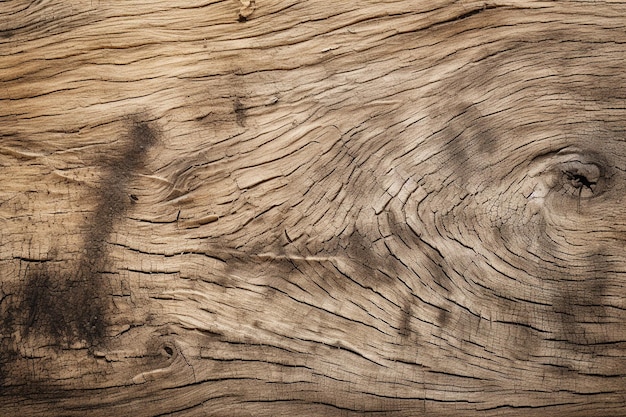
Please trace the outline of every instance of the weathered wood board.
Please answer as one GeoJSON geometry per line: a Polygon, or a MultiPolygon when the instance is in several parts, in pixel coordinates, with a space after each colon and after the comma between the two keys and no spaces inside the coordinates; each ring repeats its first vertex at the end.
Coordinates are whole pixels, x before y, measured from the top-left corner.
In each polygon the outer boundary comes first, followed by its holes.
{"type": "Polygon", "coordinates": [[[0,414],[4,416],[329,416],[352,415],[409,416],[494,415],[626,416],[626,70],[626,3],[615,1],[320,1],[270,0],[182,1],[14,0],[0,2],[0,414]]]}

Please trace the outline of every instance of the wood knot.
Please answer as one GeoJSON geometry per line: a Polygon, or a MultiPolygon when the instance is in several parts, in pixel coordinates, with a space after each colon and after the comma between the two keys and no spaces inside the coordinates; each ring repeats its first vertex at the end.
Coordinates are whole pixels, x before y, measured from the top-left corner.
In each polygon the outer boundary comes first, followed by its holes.
{"type": "MultiPolygon", "coordinates": [[[[568,147],[563,149],[540,156],[533,161],[538,162],[538,168],[531,172],[530,177],[540,179],[530,197],[546,197],[549,193],[553,192],[555,196],[559,196],[576,201],[579,211],[581,200],[594,198],[599,196],[607,190],[609,176],[607,172],[608,163],[600,153],[586,151],[576,148],[568,147]]],[[[563,200],[564,204],[571,204],[563,200]]]]}
{"type": "Polygon", "coordinates": [[[240,0],[240,1],[242,5],[239,10],[238,17],[238,21],[244,23],[242,22],[246,22],[254,11],[256,7],[255,2],[255,0],[240,0]]]}
{"type": "Polygon", "coordinates": [[[588,198],[593,197],[596,190],[602,177],[602,172],[600,167],[594,163],[589,163],[578,160],[574,160],[560,164],[559,168],[562,174],[560,180],[560,185],[568,195],[572,195],[579,198],[588,198]]]}

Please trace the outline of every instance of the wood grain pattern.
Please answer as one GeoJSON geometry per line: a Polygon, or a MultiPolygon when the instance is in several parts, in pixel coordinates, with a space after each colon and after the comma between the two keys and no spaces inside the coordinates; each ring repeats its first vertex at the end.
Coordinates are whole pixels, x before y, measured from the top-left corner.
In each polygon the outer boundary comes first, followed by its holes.
{"type": "Polygon", "coordinates": [[[383,416],[516,415],[591,416],[626,415],[625,241],[626,119],[626,3],[618,1],[380,1],[336,2],[280,0],[177,1],[13,0],[0,3],[0,414],[27,416],[313,416],[378,415],[383,416]]]}

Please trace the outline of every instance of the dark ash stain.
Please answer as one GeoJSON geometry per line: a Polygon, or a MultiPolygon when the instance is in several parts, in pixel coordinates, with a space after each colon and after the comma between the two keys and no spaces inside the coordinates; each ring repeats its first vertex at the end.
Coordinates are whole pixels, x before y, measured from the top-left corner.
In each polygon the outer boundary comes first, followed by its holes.
{"type": "Polygon", "coordinates": [[[77,275],[67,276],[44,265],[32,265],[26,274],[25,289],[19,310],[27,313],[22,334],[27,337],[32,333],[44,337],[58,346],[70,346],[75,343],[85,343],[89,346],[97,346],[104,339],[105,331],[103,316],[105,306],[101,297],[97,295],[101,285],[102,277],[93,271],[79,271],[77,275]]]}
{"type": "Polygon", "coordinates": [[[347,238],[344,244],[329,253],[334,254],[337,249],[348,262],[349,268],[341,273],[350,279],[346,283],[352,281],[363,287],[370,288],[377,291],[390,285],[399,285],[400,282],[396,279],[395,259],[387,253],[379,252],[373,247],[373,241],[375,237],[369,237],[364,235],[356,229],[347,238]]]}
{"type": "Polygon", "coordinates": [[[444,328],[447,326],[450,320],[451,312],[443,308],[441,308],[438,314],[438,323],[439,327],[444,328]]]}
{"type": "Polygon", "coordinates": [[[89,305],[80,306],[77,310],[78,316],[83,317],[83,323],[89,323],[90,328],[77,327],[86,331],[78,332],[79,336],[84,338],[92,345],[104,336],[103,312],[105,308],[104,294],[98,295],[102,293],[104,279],[101,271],[105,270],[106,263],[105,242],[112,232],[116,220],[123,216],[131,204],[128,195],[127,189],[137,170],[145,164],[145,159],[148,149],[156,144],[158,135],[156,129],[146,122],[133,121],[122,149],[118,150],[116,156],[108,161],[103,161],[102,165],[105,173],[101,181],[98,196],[98,204],[91,220],[83,254],[79,264],[77,278],[78,286],[69,287],[70,294],[74,294],[76,301],[86,301],[89,305]]]}
{"type": "Polygon", "coordinates": [[[607,317],[606,308],[603,303],[604,294],[606,293],[606,285],[601,278],[593,279],[588,282],[581,282],[573,284],[569,283],[568,288],[563,290],[561,295],[555,298],[553,302],[554,306],[554,310],[560,322],[560,327],[557,332],[559,339],[564,340],[569,342],[571,347],[577,351],[584,352],[592,348],[589,337],[594,337],[586,332],[584,323],[591,321],[595,321],[599,324],[607,317]]]}
{"type": "Polygon", "coordinates": [[[98,203],[91,222],[83,260],[89,264],[101,254],[106,237],[111,233],[114,221],[128,209],[130,203],[127,190],[129,184],[138,169],[143,167],[146,151],[155,144],[157,139],[157,131],[147,123],[133,121],[127,137],[124,141],[124,147],[117,151],[115,156],[111,159],[103,159],[100,164],[105,172],[101,181],[98,198],[98,203]]]}
{"type": "Polygon", "coordinates": [[[615,329],[615,322],[607,308],[609,304],[606,297],[613,295],[610,284],[614,266],[607,259],[611,249],[602,247],[598,251],[588,254],[585,261],[585,269],[577,275],[578,280],[572,282],[571,278],[567,281],[553,283],[555,296],[552,301],[553,309],[558,327],[555,332],[558,340],[565,342],[570,350],[583,354],[591,354],[595,355],[603,349],[602,344],[607,339],[612,340],[610,329],[615,329]],[[598,330],[604,327],[608,335],[590,330],[590,325],[598,330]]]}
{"type": "Polygon", "coordinates": [[[401,320],[399,328],[399,333],[401,337],[408,337],[412,333],[411,322],[412,310],[412,306],[411,302],[408,298],[403,305],[401,320]]]}
{"type": "Polygon", "coordinates": [[[144,166],[147,150],[157,142],[158,131],[147,122],[132,121],[127,135],[119,141],[124,145],[115,149],[107,150],[107,157],[95,161],[103,172],[95,197],[95,208],[84,228],[84,246],[79,259],[62,263],[29,261],[25,269],[23,287],[12,294],[0,311],[4,314],[0,330],[3,337],[0,361],[4,366],[11,354],[17,355],[14,343],[6,337],[20,331],[23,338],[37,345],[43,342],[53,348],[84,347],[92,348],[106,343],[107,312],[113,307],[105,271],[110,270],[106,243],[114,228],[115,224],[131,206],[128,188],[137,170],[144,166]]]}
{"type": "Polygon", "coordinates": [[[243,127],[245,126],[246,117],[245,110],[246,110],[239,98],[236,98],[233,103],[233,110],[235,114],[236,120],[238,126],[243,127]]]}
{"type": "Polygon", "coordinates": [[[441,131],[445,142],[444,153],[446,157],[444,171],[449,171],[455,182],[465,187],[476,181],[476,176],[468,175],[468,173],[478,172],[488,167],[491,159],[498,156],[498,144],[499,140],[489,116],[485,116],[473,103],[461,103],[443,112],[445,121],[447,119],[445,128],[441,131]]]}

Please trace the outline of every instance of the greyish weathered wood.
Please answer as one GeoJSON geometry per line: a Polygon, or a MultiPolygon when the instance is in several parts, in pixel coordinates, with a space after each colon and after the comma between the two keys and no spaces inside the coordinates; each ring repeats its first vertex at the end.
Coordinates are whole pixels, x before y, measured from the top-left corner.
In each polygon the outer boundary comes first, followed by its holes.
{"type": "Polygon", "coordinates": [[[569,1],[317,1],[274,0],[182,1],[17,0],[0,2],[0,413],[4,416],[331,416],[364,414],[385,416],[518,415],[589,416],[626,415],[626,256],[626,188],[626,3],[569,1]]]}

